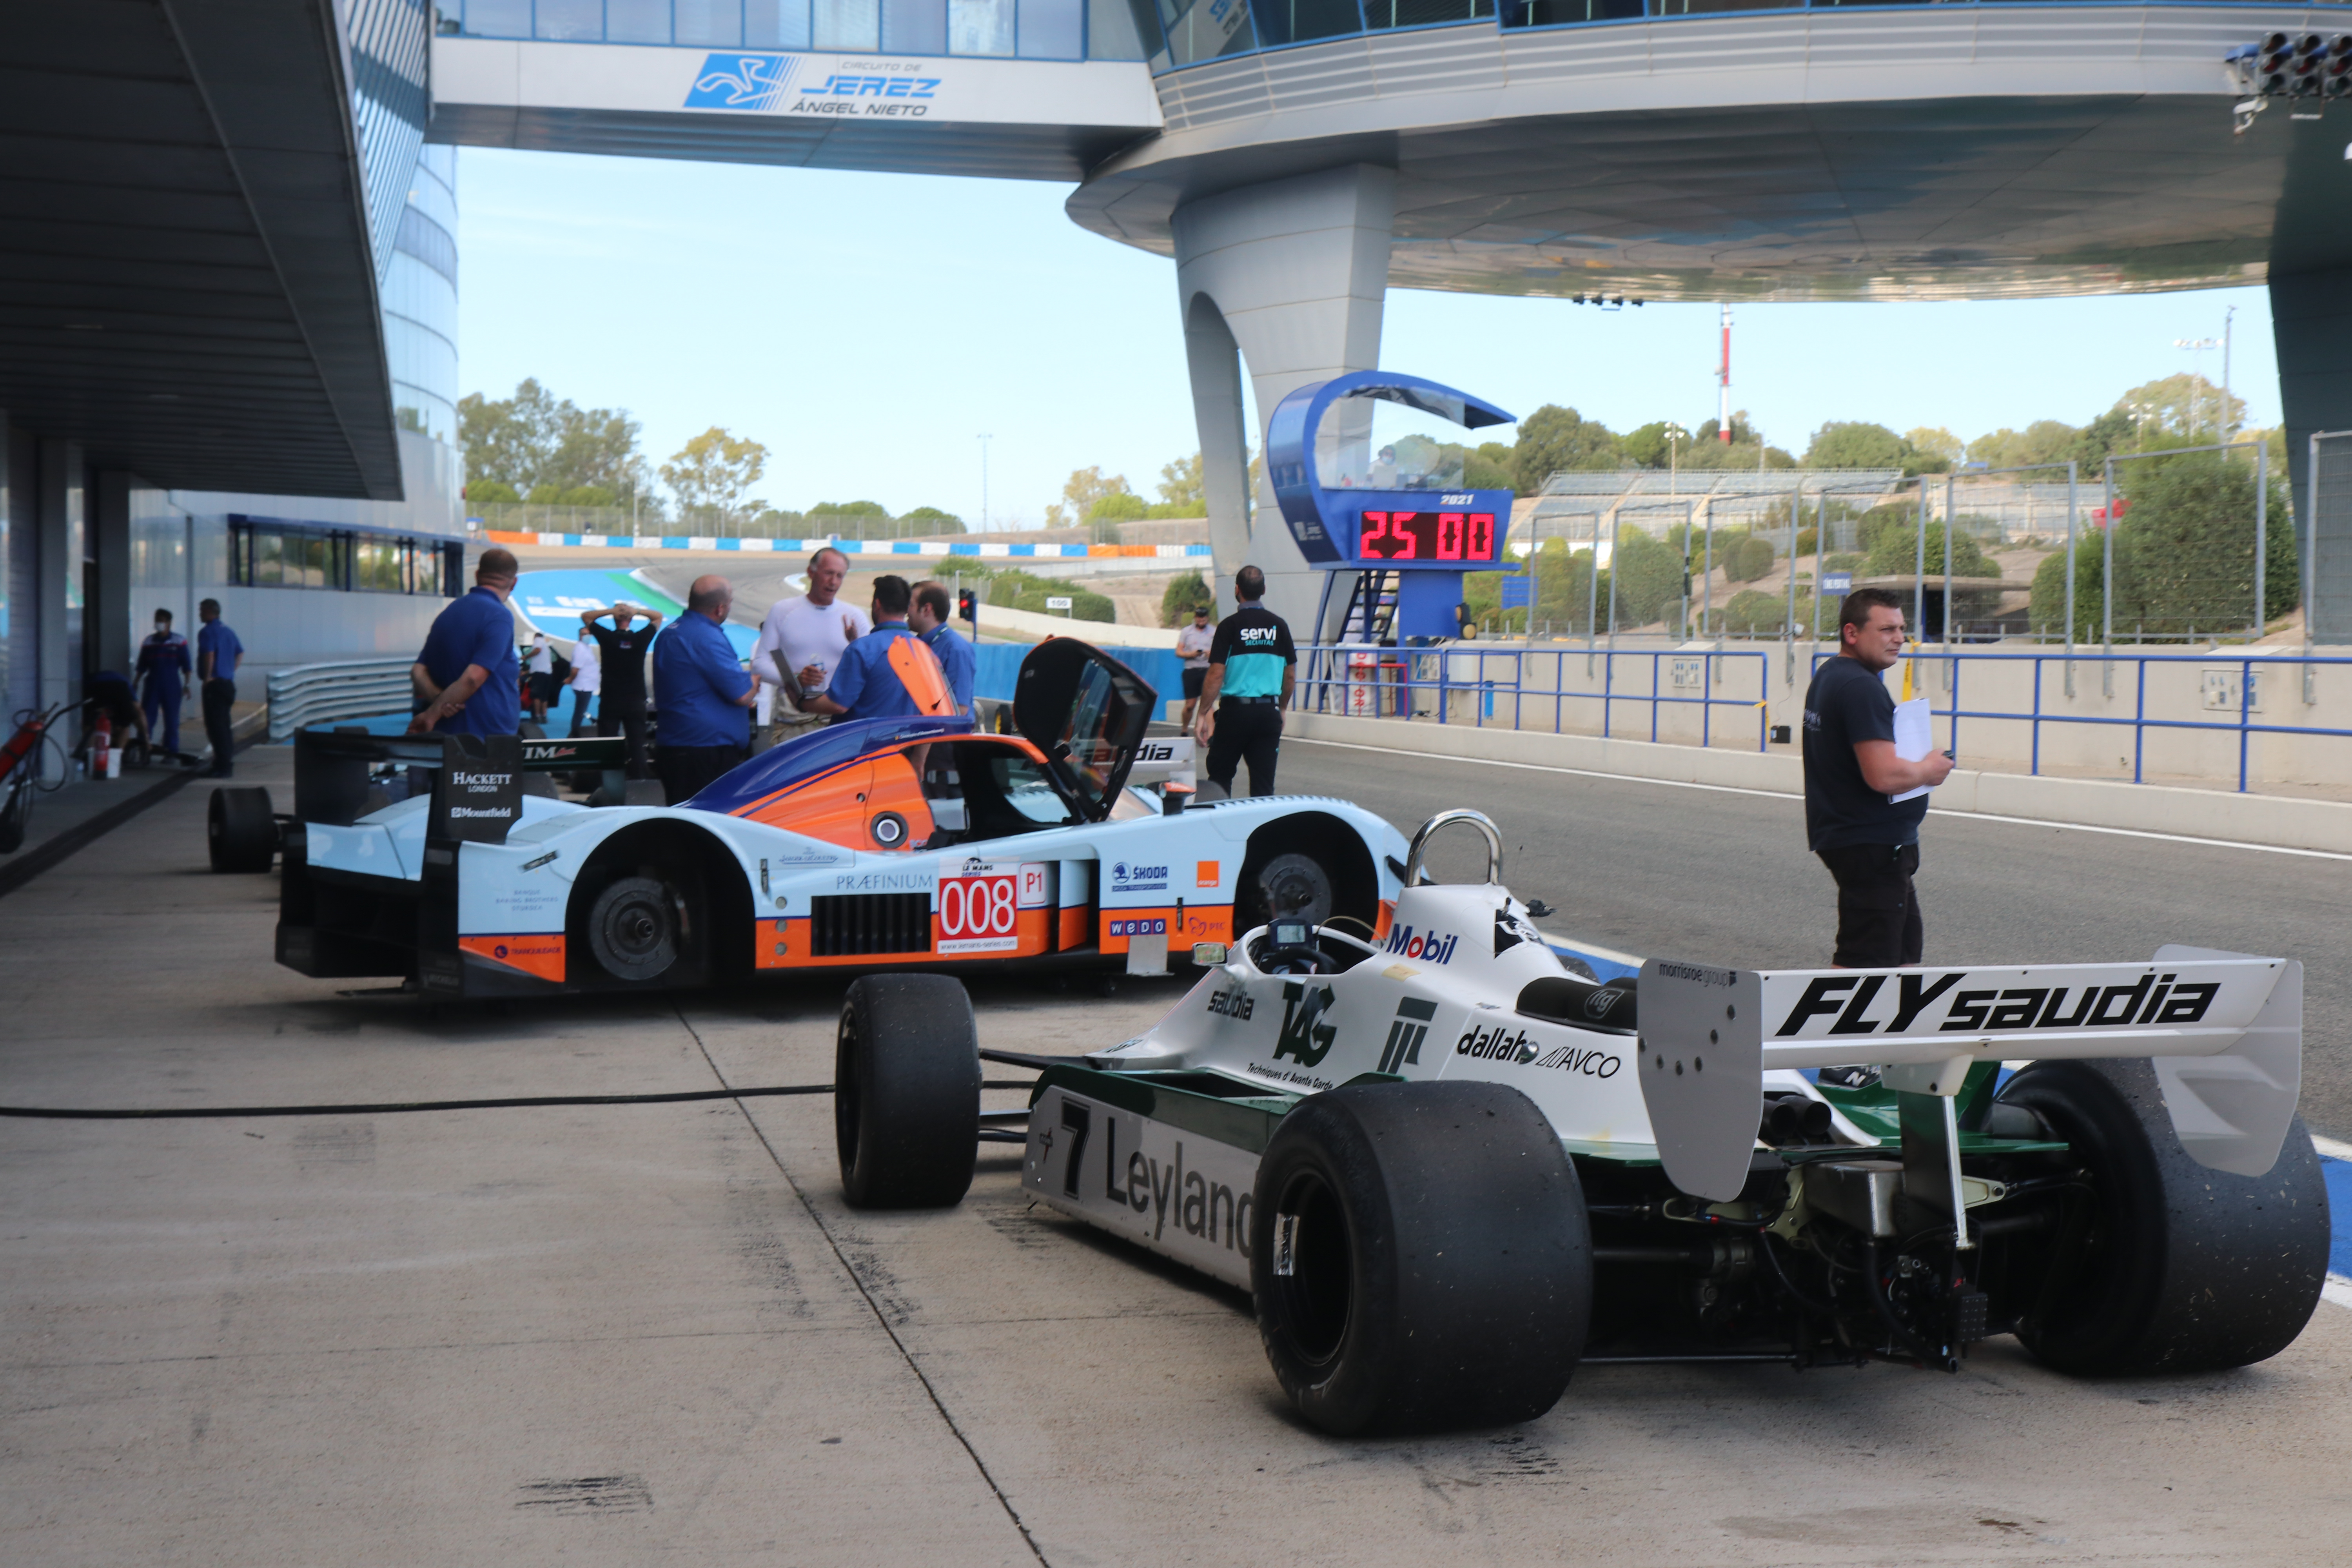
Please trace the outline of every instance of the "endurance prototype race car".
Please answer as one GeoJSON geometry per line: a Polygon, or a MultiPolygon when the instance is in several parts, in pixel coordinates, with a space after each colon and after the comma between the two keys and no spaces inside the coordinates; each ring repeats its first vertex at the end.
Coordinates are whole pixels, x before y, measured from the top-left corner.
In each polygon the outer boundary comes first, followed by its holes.
{"type": "Polygon", "coordinates": [[[1606,983],[1575,973],[1499,883],[1500,837],[1475,812],[1437,816],[1414,837],[1388,940],[1286,917],[1247,931],[1150,1032],[1076,1059],[979,1050],[960,988],[941,975],[869,976],[851,986],[841,1025],[836,1100],[840,1164],[850,1201],[868,1207],[952,1205],[971,1182],[974,1139],[1024,1139],[1023,1186],[1051,1207],[1249,1291],[1274,1373],[1305,1417],[1337,1435],[1496,1425],[1537,1417],[1560,1398],[1579,1361],[1899,1362],[1954,1372],[1974,1342],[2009,1333],[2051,1367],[2078,1374],[2210,1371],[2266,1359],[2294,1341],[2317,1305],[2331,1243],[2326,1194],[2313,1143],[2295,1114],[2301,1064],[2301,967],[2295,962],[2168,945],[2148,963],[1754,972],[1656,959],[1606,983]],[[1430,833],[1451,820],[1478,826],[1490,847],[1486,885],[1429,885],[1421,871],[1430,833]],[[982,1058],[1041,1068],[1026,1112],[976,1114],[982,1058]]]}
{"type": "Polygon", "coordinates": [[[616,764],[623,742],[298,731],[295,819],[277,829],[264,791],[222,791],[214,803],[215,861],[268,867],[274,841],[285,853],[277,959],[310,976],[405,976],[434,994],[476,996],[699,985],[733,974],[822,968],[1124,965],[1129,973],[1166,973],[1169,955],[1288,914],[1383,936],[1401,881],[1405,839],[1382,819],[1343,801],[1298,796],[1199,802],[1180,787],[1130,787],[1130,774],[1187,769],[1191,742],[1148,733],[1157,694],[1121,663],[1076,639],[1055,638],[1026,656],[1010,710],[1016,734],[979,733],[964,720],[927,718],[836,723],[769,750],[680,805],[585,805],[559,798],[547,775],[616,764]],[[380,782],[430,773],[429,791],[393,803],[380,782]]]}

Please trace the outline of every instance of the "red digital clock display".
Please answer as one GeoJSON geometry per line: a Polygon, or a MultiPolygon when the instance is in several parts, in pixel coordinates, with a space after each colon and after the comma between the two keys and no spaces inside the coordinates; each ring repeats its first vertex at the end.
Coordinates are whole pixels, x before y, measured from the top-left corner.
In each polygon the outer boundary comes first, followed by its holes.
{"type": "Polygon", "coordinates": [[[1489,563],[1496,560],[1496,536],[1493,512],[1364,510],[1361,514],[1358,557],[1364,560],[1489,563]]]}

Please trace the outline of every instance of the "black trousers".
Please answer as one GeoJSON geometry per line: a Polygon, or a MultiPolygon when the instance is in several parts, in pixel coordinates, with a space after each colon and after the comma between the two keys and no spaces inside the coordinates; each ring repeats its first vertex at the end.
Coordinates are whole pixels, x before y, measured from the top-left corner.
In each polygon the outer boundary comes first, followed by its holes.
{"type": "Polygon", "coordinates": [[[627,779],[644,779],[654,776],[648,765],[646,737],[646,708],[642,699],[631,703],[617,701],[609,694],[600,695],[597,705],[598,732],[602,736],[623,735],[628,742],[627,779]]]}
{"type": "Polygon", "coordinates": [[[745,760],[749,749],[743,745],[687,746],[658,745],[655,750],[656,766],[668,805],[681,805],[745,760]]]}
{"type": "Polygon", "coordinates": [[[572,725],[568,738],[577,738],[599,733],[593,715],[597,698],[593,693],[578,691],[575,688],[572,725]]]}
{"type": "Polygon", "coordinates": [[[1839,928],[1832,963],[1840,967],[1888,968],[1921,963],[1923,949],[1923,923],[1914,881],[1920,862],[1917,844],[1848,846],[1817,851],[1838,886],[1839,928]]]}
{"type": "Polygon", "coordinates": [[[204,726],[213,754],[213,772],[227,777],[232,772],[234,756],[233,717],[232,709],[236,688],[233,679],[215,677],[201,683],[200,697],[204,726]]]}
{"type": "Polygon", "coordinates": [[[1273,795],[1283,720],[1277,704],[1219,701],[1209,748],[1207,770],[1211,779],[1230,795],[1238,766],[1246,763],[1252,796],[1273,795]]]}

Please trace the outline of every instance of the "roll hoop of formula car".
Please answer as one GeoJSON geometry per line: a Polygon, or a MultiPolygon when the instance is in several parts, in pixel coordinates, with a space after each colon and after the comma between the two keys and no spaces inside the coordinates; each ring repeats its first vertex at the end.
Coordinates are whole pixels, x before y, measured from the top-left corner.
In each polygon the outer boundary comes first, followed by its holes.
{"type": "MultiPolygon", "coordinates": [[[[2270,1357],[2296,1337],[2317,1303],[2330,1242],[2326,1199],[2312,1142],[2294,1114],[2301,1058],[2301,969],[2294,961],[2167,946],[2149,963],[1758,972],[1653,959],[1605,984],[1573,971],[1499,881],[1499,835],[1475,813],[1448,813],[1488,836],[1488,881],[1433,886],[1420,870],[1432,824],[1416,836],[1387,939],[1279,918],[1245,933],[1148,1033],[1077,1059],[978,1053],[1041,1068],[1028,1113],[1023,1185],[1044,1204],[1252,1292],[1265,1349],[1281,1384],[1310,1421],[1339,1434],[1497,1424],[1537,1416],[1557,1402],[1580,1361],[1736,1360],[1857,1364],[1875,1358],[1954,1371],[1974,1341],[2011,1333],[2050,1366],[2084,1374],[2216,1370],[2270,1357]]],[[[977,1100],[939,1058],[936,1020],[916,1040],[863,1029],[855,1051],[929,1054],[906,1102],[925,1147],[974,1134],[977,1100]]],[[[954,1203],[970,1176],[961,1169],[908,1201],[954,1203]]],[[[865,1075],[864,1125],[892,1124],[865,1075]]]]}

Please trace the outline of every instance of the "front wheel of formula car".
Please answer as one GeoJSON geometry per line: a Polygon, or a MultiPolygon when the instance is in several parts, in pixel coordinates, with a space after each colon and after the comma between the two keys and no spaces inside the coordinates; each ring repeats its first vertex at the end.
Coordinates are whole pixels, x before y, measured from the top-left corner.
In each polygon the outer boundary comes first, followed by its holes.
{"type": "Polygon", "coordinates": [[[845,1193],[851,1205],[868,1209],[944,1207],[958,1204],[971,1186],[977,1151],[982,1077],[974,1017],[964,987],[953,977],[933,974],[885,974],[862,977],[848,987],[840,1019],[835,1082],[836,1143],[845,1193]]]}
{"type": "Polygon", "coordinates": [[[1585,1344],[1592,1290],[1591,1233],[1580,1181],[1548,1120],[1524,1094],[1505,1085],[1440,1083],[1348,1087],[1306,1098],[1280,1122],[1260,1164],[1253,1200],[1252,1276],[1261,1335],[1277,1379],[1303,1415],[1322,1430],[1342,1436],[1499,1426],[1532,1419],[1549,1410],[1563,1393],[1585,1344]]]}
{"type": "Polygon", "coordinates": [[[279,832],[272,812],[270,794],[265,786],[215,788],[207,804],[207,842],[211,868],[217,873],[268,872],[278,851],[279,832]]]}
{"type": "Polygon", "coordinates": [[[2173,1129],[2152,1063],[2135,1059],[2040,1061],[2018,1072],[2000,1091],[2000,1100],[2030,1109],[2066,1142],[2089,1190],[2074,1189],[2039,1291],[2028,1300],[2017,1336],[2037,1358],[2063,1372],[2088,1375],[2212,1371],[2247,1364],[2275,1355],[2295,1339],[2317,1307],[2332,1239],[2327,1194],[2319,1161],[2301,1119],[2291,1122],[2278,1161],[2263,1177],[2244,1177],[2206,1168],[2188,1156],[2173,1129]]]}

